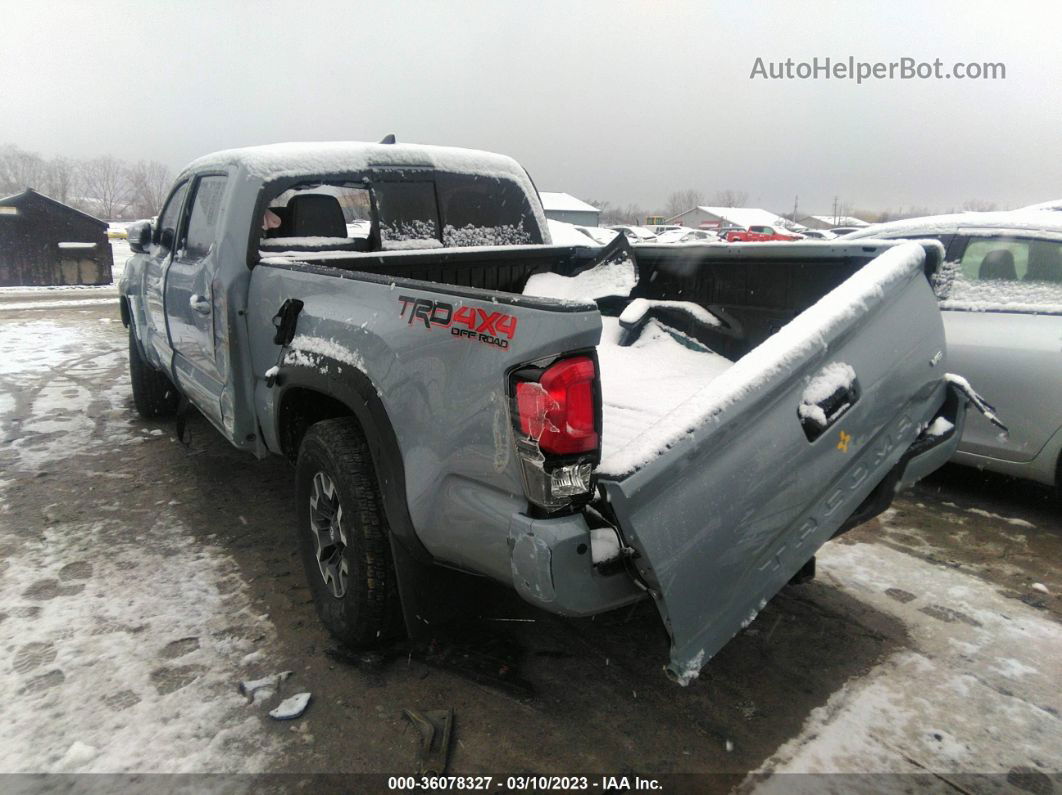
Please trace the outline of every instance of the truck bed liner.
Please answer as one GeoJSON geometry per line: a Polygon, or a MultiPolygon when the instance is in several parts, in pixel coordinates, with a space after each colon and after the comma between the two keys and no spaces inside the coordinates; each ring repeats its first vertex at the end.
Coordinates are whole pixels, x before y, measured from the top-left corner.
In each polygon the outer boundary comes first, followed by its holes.
{"type": "Polygon", "coordinates": [[[617,319],[605,317],[603,321],[602,339],[598,351],[602,385],[603,414],[601,470],[606,471],[614,469],[622,456],[642,440],[652,437],[655,427],[732,365],[729,360],[703,347],[684,335],[656,321],[650,321],[634,345],[619,347],[620,327],[617,319]]]}

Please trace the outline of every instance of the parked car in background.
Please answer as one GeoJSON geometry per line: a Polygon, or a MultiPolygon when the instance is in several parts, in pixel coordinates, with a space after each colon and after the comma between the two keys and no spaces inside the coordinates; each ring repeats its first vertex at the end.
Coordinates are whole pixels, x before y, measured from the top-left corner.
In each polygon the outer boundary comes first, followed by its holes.
{"type": "Polygon", "coordinates": [[[820,230],[808,229],[801,232],[801,233],[805,239],[814,240],[831,240],[838,236],[827,230],[820,230]]]}
{"type": "Polygon", "coordinates": [[[744,232],[748,230],[744,227],[733,224],[724,224],[714,227],[701,226],[701,228],[714,233],[720,238],[718,239],[725,241],[729,232],[744,232]]]}
{"type": "Polygon", "coordinates": [[[653,234],[658,236],[665,232],[679,229],[688,228],[681,225],[675,224],[660,224],[656,225],[647,225],[647,227],[653,234]]]}
{"type": "Polygon", "coordinates": [[[640,244],[656,242],[656,236],[648,227],[633,225],[612,225],[605,228],[622,232],[632,244],[640,244]]]}
{"type": "Polygon", "coordinates": [[[727,242],[758,242],[781,241],[793,241],[803,239],[801,234],[768,226],[753,225],[749,227],[747,231],[734,231],[728,232],[725,238],[727,242]]]}
{"type": "Polygon", "coordinates": [[[872,226],[847,236],[843,240],[873,239],[938,239],[945,247],[948,266],[937,286],[948,343],[949,368],[964,375],[994,405],[1010,432],[1005,435],[978,415],[969,418],[954,461],[1062,488],[1062,215],[1039,210],[969,213],[913,219],[872,226]]]}
{"type": "Polygon", "coordinates": [[[612,241],[618,233],[616,230],[572,224],[548,218],[547,223],[552,241],[557,245],[582,245],[599,246],[604,245],[612,241]]]}
{"type": "Polygon", "coordinates": [[[834,227],[829,230],[834,236],[841,236],[865,230],[868,227],[844,226],[837,226],[839,227],[834,227]]]}
{"type": "Polygon", "coordinates": [[[680,227],[658,234],[656,243],[663,244],[696,243],[719,242],[718,236],[707,230],[694,229],[685,227],[680,227]]]}

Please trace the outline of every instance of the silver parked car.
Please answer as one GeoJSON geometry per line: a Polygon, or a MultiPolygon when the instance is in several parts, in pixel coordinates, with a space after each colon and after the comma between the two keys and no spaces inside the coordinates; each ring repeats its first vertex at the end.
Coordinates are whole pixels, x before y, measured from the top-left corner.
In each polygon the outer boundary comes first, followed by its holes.
{"type": "Polygon", "coordinates": [[[949,265],[937,287],[948,341],[949,368],[967,378],[995,407],[1009,430],[1005,435],[979,415],[969,417],[954,461],[1062,488],[1062,213],[1024,210],[1011,212],[967,213],[914,219],[876,225],[848,235],[844,239],[937,239],[944,244],[949,265]]]}

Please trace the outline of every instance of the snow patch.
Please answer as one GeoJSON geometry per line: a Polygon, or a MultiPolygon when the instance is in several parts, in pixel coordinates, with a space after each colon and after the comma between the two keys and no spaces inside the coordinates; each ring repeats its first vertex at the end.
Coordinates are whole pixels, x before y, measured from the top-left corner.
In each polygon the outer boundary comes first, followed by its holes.
{"type": "Polygon", "coordinates": [[[637,283],[637,276],[634,264],[630,258],[625,257],[603,263],[570,277],[552,273],[533,274],[527,281],[523,293],[525,295],[558,299],[584,303],[588,301],[611,296],[628,296],[637,283]]]}
{"type": "Polygon", "coordinates": [[[941,437],[946,435],[954,429],[954,423],[941,416],[936,418],[923,432],[925,436],[936,437],[941,437]]]}
{"type": "MultiPolygon", "coordinates": [[[[1001,595],[991,583],[877,544],[831,542],[818,553],[819,569],[841,590],[872,608],[905,623],[911,648],[894,653],[866,675],[847,681],[823,706],[811,711],[800,734],[781,746],[755,773],[1006,773],[1016,765],[1060,770],[1062,755],[1057,717],[1044,707],[1057,704],[1058,659],[1062,659],[1062,628],[1030,607],[1001,595]],[[917,595],[915,600],[900,603],[885,592],[895,588],[917,595]],[[974,621],[947,621],[941,607],[957,611],[974,621]]],[[[776,776],[765,780],[748,779],[748,790],[782,793],[789,782],[776,776]]]]}
{"type": "Polygon", "coordinates": [[[653,308],[660,307],[679,311],[689,315],[703,324],[713,326],[720,326],[721,322],[714,314],[698,304],[692,302],[665,300],[656,300],[641,298],[636,298],[629,303],[619,317],[620,325],[632,325],[641,320],[643,316],[653,308]]]}
{"type": "Polygon", "coordinates": [[[620,556],[621,548],[618,536],[612,528],[605,527],[590,529],[591,547],[591,557],[594,564],[604,563],[620,556]]]}
{"type": "Polygon", "coordinates": [[[333,339],[327,339],[300,334],[295,336],[289,347],[290,351],[295,353],[310,354],[303,360],[299,360],[297,355],[295,363],[313,362],[312,366],[318,366],[321,357],[345,364],[360,370],[365,370],[365,363],[360,355],[333,339]]]}

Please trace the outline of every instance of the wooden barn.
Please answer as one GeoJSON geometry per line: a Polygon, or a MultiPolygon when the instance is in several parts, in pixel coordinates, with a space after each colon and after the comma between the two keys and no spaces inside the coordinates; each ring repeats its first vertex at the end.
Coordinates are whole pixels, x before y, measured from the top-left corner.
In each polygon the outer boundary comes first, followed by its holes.
{"type": "Polygon", "coordinates": [[[111,248],[107,235],[107,223],[30,189],[0,200],[0,286],[23,285],[99,285],[111,283],[113,261],[111,248]]]}

